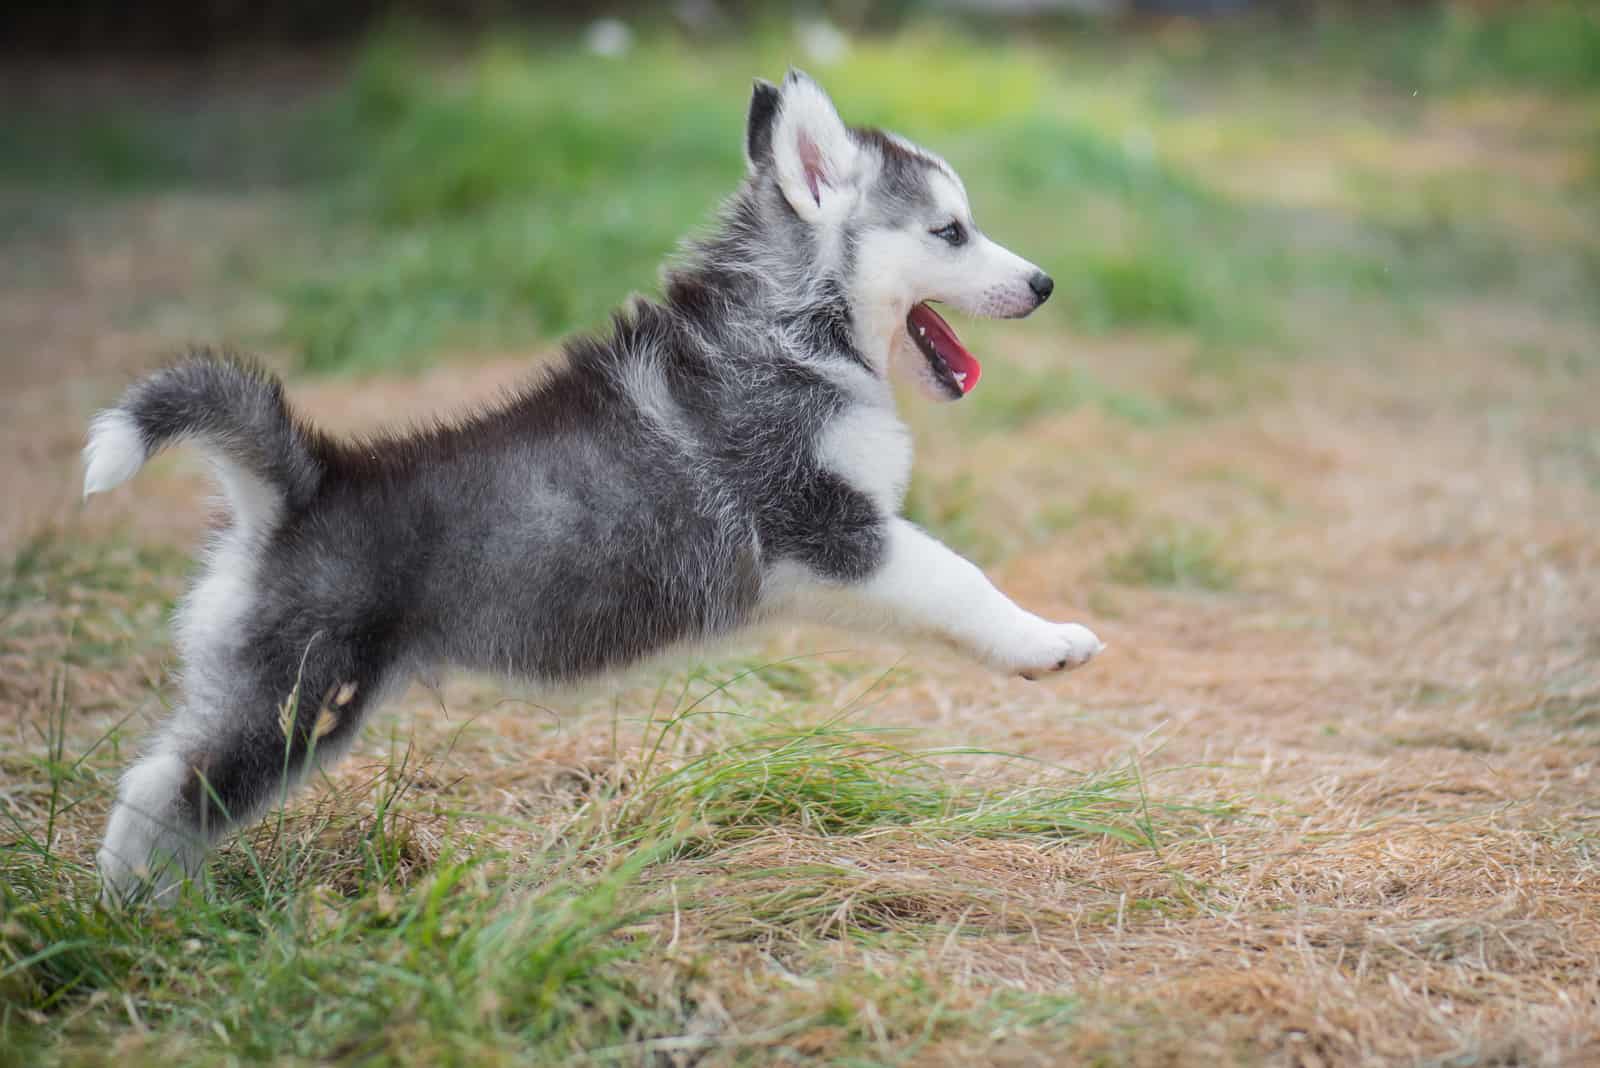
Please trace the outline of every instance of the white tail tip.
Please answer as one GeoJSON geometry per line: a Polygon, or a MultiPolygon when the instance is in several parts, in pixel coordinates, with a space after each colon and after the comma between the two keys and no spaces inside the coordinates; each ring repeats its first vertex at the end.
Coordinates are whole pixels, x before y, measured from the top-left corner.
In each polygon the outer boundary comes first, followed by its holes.
{"type": "Polygon", "coordinates": [[[146,452],[141,436],[131,418],[121,409],[110,409],[99,413],[91,423],[88,441],[83,453],[85,469],[83,497],[114,488],[130,479],[145,462],[146,452]]]}

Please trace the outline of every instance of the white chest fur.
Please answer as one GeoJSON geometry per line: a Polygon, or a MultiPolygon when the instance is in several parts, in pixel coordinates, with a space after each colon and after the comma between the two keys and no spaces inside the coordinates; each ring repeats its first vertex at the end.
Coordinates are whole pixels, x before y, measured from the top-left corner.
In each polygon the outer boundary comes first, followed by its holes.
{"type": "Polygon", "coordinates": [[[854,488],[868,495],[888,514],[898,514],[908,485],[912,460],[912,444],[909,432],[891,408],[860,404],[848,409],[828,423],[819,436],[816,453],[825,467],[839,475],[854,488]]]}

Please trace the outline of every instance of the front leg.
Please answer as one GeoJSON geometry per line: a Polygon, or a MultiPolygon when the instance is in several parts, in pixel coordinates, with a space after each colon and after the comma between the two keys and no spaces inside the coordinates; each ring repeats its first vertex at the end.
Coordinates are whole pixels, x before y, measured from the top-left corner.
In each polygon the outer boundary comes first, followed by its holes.
{"type": "Polygon", "coordinates": [[[1052,623],[1020,608],[992,585],[980,569],[904,519],[894,518],[886,524],[883,560],[866,578],[851,583],[808,578],[797,584],[791,603],[795,612],[813,621],[855,629],[886,630],[906,638],[930,638],[954,645],[973,658],[1003,672],[1031,679],[1046,673],[1080,667],[1105,647],[1089,629],[1074,623],[1052,623]]]}

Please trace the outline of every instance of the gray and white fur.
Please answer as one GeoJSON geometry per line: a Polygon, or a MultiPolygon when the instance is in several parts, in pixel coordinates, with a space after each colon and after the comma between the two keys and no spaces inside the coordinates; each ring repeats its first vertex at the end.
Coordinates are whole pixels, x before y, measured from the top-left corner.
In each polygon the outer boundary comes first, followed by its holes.
{"type": "Polygon", "coordinates": [[[108,899],[168,899],[223,832],[256,818],[294,778],[346,750],[370,710],[412,678],[453,666],[560,685],[598,676],[678,646],[716,640],[769,619],[808,620],[940,642],[1002,672],[1030,677],[1083,665],[1103,646],[1084,626],[1049,622],[1011,603],[973,565],[898,516],[911,462],[910,436],[896,415],[888,367],[905,362],[932,393],[956,397],[963,389],[948,365],[910,336],[912,307],[935,300],[981,316],[1026,316],[1050,294],[1049,278],[978,231],[960,181],[940,158],[889,133],[846,127],[821,87],[795,70],[779,86],[757,81],[746,128],[747,176],[709,237],[690,243],[664,277],[661,301],[633,300],[605,335],[570,341],[566,366],[469,420],[402,435],[340,441],[295,417],[277,380],[245,362],[204,352],[141,380],[92,423],[86,453],[85,495],[117,487],[166,445],[190,440],[212,460],[231,512],[177,614],[182,701],[122,780],[98,860],[108,899]]]}

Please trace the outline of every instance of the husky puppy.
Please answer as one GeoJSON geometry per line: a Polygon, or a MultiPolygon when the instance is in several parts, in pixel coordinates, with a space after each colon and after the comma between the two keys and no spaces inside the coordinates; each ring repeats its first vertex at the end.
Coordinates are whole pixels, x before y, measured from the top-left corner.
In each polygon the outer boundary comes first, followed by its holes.
{"type": "Polygon", "coordinates": [[[119,486],[164,446],[188,439],[211,458],[231,513],[176,617],[183,700],[123,780],[97,860],[108,899],[165,898],[197,870],[218,835],[257,817],[293,778],[346,750],[370,711],[411,678],[454,666],[556,685],[581,681],[681,645],[718,639],[772,618],[808,620],[941,642],[1001,672],[1030,678],[1083,665],[1103,647],[1085,626],[1047,621],[1014,604],[967,561],[899,516],[911,462],[911,439],[896,415],[888,367],[903,363],[933,396],[957,399],[977,386],[981,367],[929,301],[988,317],[1025,317],[1051,295],[1052,279],[978,230],[961,180],[941,158],[888,132],[846,127],[821,87],[796,70],[779,85],[756,82],[744,134],[749,173],[709,236],[691,243],[664,276],[660,303],[635,299],[604,336],[569,341],[565,368],[459,424],[367,440],[337,440],[294,416],[276,379],[242,362],[202,352],[137,382],[89,428],[84,494],[119,486]]]}

